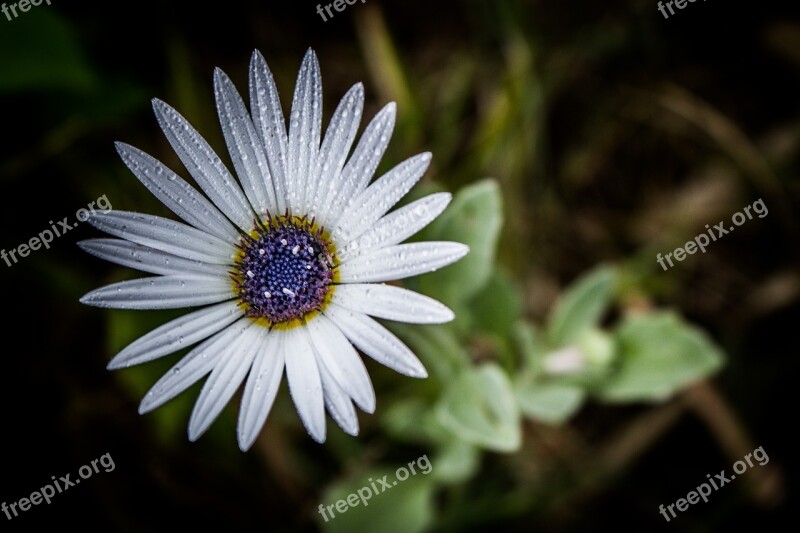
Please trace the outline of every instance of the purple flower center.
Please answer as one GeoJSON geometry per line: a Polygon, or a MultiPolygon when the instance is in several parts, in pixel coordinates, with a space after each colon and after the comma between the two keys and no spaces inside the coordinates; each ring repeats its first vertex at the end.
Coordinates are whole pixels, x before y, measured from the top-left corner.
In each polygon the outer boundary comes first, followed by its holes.
{"type": "Polygon", "coordinates": [[[321,310],[329,299],[335,276],[332,246],[323,230],[303,217],[282,216],[268,218],[269,225],[259,224],[251,235],[245,238],[240,246],[242,256],[236,264],[236,270],[233,275],[240,300],[246,306],[246,316],[257,319],[264,318],[273,326],[301,319],[309,313],[321,310]]]}

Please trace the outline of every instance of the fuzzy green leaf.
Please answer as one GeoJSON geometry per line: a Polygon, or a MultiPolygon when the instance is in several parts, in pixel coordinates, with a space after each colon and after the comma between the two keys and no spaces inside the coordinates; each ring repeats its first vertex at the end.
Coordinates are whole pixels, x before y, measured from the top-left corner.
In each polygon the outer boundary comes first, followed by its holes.
{"type": "Polygon", "coordinates": [[[610,267],[601,267],[586,274],[569,287],[558,303],[550,318],[548,326],[548,332],[552,345],[558,347],[568,345],[576,340],[587,329],[596,325],[606,310],[612,298],[616,279],[616,272],[610,267]]]}
{"type": "Polygon", "coordinates": [[[490,363],[464,372],[448,385],[443,397],[436,409],[439,419],[443,426],[465,441],[495,451],[510,452],[519,448],[521,441],[519,408],[510,381],[504,372],[495,363],[490,363]]]}
{"type": "Polygon", "coordinates": [[[689,324],[672,312],[661,312],[650,315],[629,317],[621,324],[616,333],[619,352],[619,367],[600,387],[597,393],[600,398],[610,401],[663,400],[685,387],[716,372],[722,366],[724,359],[722,351],[704,332],[689,324]]]}
{"type": "Polygon", "coordinates": [[[518,381],[516,389],[517,398],[522,412],[526,416],[544,423],[553,424],[560,424],[576,413],[583,403],[586,394],[580,387],[564,384],[530,381],[522,379],[518,381]]]}
{"type": "Polygon", "coordinates": [[[420,277],[419,286],[422,292],[440,300],[446,304],[455,306],[469,299],[480,291],[489,280],[492,273],[496,250],[503,219],[501,194],[497,183],[492,180],[486,180],[464,188],[456,194],[450,206],[424,233],[424,240],[439,240],[460,242],[466,244],[471,248],[469,254],[454,264],[420,277]]]}

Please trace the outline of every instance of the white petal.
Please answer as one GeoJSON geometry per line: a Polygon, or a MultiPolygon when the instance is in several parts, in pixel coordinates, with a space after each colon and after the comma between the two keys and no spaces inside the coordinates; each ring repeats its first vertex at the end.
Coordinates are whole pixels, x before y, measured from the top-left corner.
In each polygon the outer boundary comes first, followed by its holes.
{"type": "Polygon", "coordinates": [[[188,435],[190,441],[195,441],[205,432],[227,404],[246,376],[255,355],[260,335],[266,335],[268,330],[257,324],[251,324],[249,328],[233,341],[229,350],[220,358],[211,374],[205,383],[193,409],[189,424],[188,435]]]}
{"type": "Polygon", "coordinates": [[[325,406],[333,419],[346,433],[353,436],[357,436],[359,431],[358,419],[354,408],[349,396],[342,389],[324,365],[319,365],[324,395],[325,406]]]}
{"type": "Polygon", "coordinates": [[[338,251],[337,256],[343,261],[370,251],[400,243],[422,229],[442,213],[452,199],[452,195],[448,193],[436,193],[425,197],[386,215],[373,226],[359,237],[338,251]]]}
{"type": "Polygon", "coordinates": [[[120,211],[111,211],[107,213],[94,213],[87,219],[90,224],[109,234],[175,255],[208,263],[225,265],[231,263],[235,255],[235,249],[233,245],[209,234],[179,222],[161,217],[146,214],[120,211]]]}
{"type": "Polygon", "coordinates": [[[348,309],[381,318],[409,323],[432,324],[449,322],[455,318],[454,313],[447,307],[436,300],[403,288],[380,284],[343,284],[337,286],[333,295],[333,301],[337,304],[348,309]]]}
{"type": "Polygon", "coordinates": [[[223,265],[207,263],[191,259],[184,258],[125,240],[97,238],[78,242],[79,246],[88,253],[111,262],[150,273],[164,275],[176,274],[218,277],[227,277],[229,268],[223,265]]]}
{"type": "Polygon", "coordinates": [[[309,49],[304,58],[299,72],[294,94],[290,119],[288,153],[288,166],[289,170],[286,182],[287,203],[290,210],[302,208],[307,187],[308,174],[315,169],[320,146],[322,105],[322,91],[320,71],[317,58],[313,50],[309,49]]]}
{"type": "Polygon", "coordinates": [[[254,215],[251,207],[241,189],[220,159],[208,144],[180,113],[162,101],[154,98],[153,105],[156,117],[169,142],[196,182],[223,213],[235,224],[245,231],[252,229],[254,215]]]}
{"type": "Polygon", "coordinates": [[[288,172],[288,139],[284,118],[276,85],[266,62],[260,52],[254,50],[250,65],[250,91],[251,109],[256,130],[265,148],[276,197],[277,209],[281,213],[287,208],[285,183],[288,172]]]}
{"type": "Polygon", "coordinates": [[[111,284],[89,292],[80,299],[81,303],[97,307],[123,309],[169,309],[205,305],[221,302],[235,297],[230,279],[172,275],[142,278],[111,284]]]}
{"type": "Polygon", "coordinates": [[[427,169],[431,160],[431,154],[426,152],[408,159],[396,166],[354,198],[339,221],[335,223],[333,237],[342,241],[349,241],[359,236],[371,227],[393,206],[405,195],[422,176],[427,169]]]}
{"type": "Polygon", "coordinates": [[[285,357],[287,378],[291,395],[301,420],[309,435],[316,441],[321,443],[325,441],[326,432],[324,410],[324,401],[320,373],[313,350],[306,337],[298,328],[278,333],[284,336],[283,347],[285,357]]]}
{"type": "Polygon", "coordinates": [[[181,349],[203,340],[220,331],[242,316],[243,312],[236,301],[232,301],[204,308],[173,320],[163,325],[134,341],[116,355],[108,365],[109,369],[123,368],[153,360],[181,349]]]}
{"type": "Polygon", "coordinates": [[[167,207],[192,226],[230,242],[238,240],[238,233],[234,227],[213,204],[188,183],[152,156],[130,145],[118,142],[116,148],[123,161],[145,187],[167,207]]]}
{"type": "Polygon", "coordinates": [[[363,111],[364,97],[364,89],[362,84],[358,83],[351,88],[341,100],[329,123],[319,154],[316,171],[311,176],[315,179],[309,182],[306,204],[307,211],[320,219],[324,220],[333,196],[330,191],[338,191],[342,186],[342,170],[356,135],[363,111]]]}
{"type": "Polygon", "coordinates": [[[234,167],[249,201],[259,215],[263,215],[268,211],[275,213],[277,209],[274,190],[265,151],[257,134],[250,116],[239,94],[226,74],[220,69],[215,70],[214,83],[217,108],[225,139],[234,167]]]}
{"type": "Polygon", "coordinates": [[[338,327],[329,320],[325,315],[321,314],[308,321],[306,325],[307,332],[318,356],[318,360],[324,364],[339,385],[358,405],[363,410],[370,413],[374,412],[376,402],[375,393],[369,376],[363,362],[351,344],[338,327]]]}
{"type": "Polygon", "coordinates": [[[167,372],[146,394],[139,407],[139,413],[143,414],[156,408],[178,395],[211,371],[218,362],[231,348],[233,340],[239,337],[245,329],[253,323],[248,319],[242,319],[228,327],[192,350],[167,372]]]}
{"type": "Polygon", "coordinates": [[[357,283],[376,282],[396,280],[432,271],[457,261],[469,252],[469,247],[461,243],[429,241],[425,242],[404,244],[383,248],[347,261],[338,266],[341,283],[357,283]]]}
{"type": "Polygon", "coordinates": [[[255,358],[242,397],[238,425],[238,440],[241,451],[246,451],[251,447],[264,424],[276,397],[284,370],[284,353],[280,334],[267,334],[260,337],[255,358]]]}
{"type": "Polygon", "coordinates": [[[331,302],[324,312],[341,330],[348,339],[364,353],[380,363],[404,375],[421,378],[427,377],[427,372],[422,364],[409,348],[393,334],[374,320],[364,314],[350,311],[331,302]]]}
{"type": "Polygon", "coordinates": [[[359,141],[353,154],[345,166],[340,179],[329,183],[327,189],[321,197],[321,205],[330,205],[325,217],[321,219],[325,225],[332,227],[349,205],[359,205],[352,203],[355,196],[360,194],[372,178],[387,147],[395,124],[396,104],[392,101],[380,111],[367,126],[359,141]]]}

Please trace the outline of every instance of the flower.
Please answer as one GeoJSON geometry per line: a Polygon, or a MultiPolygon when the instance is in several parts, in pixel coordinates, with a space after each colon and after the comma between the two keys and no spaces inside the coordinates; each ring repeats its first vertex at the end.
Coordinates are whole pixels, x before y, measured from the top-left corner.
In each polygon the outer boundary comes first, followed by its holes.
{"type": "Polygon", "coordinates": [[[107,366],[114,370],[150,361],[198,343],[144,396],[139,413],[155,409],[210,373],[194,406],[188,429],[189,440],[197,440],[208,428],[244,381],[238,424],[238,440],[241,450],[249,450],[269,414],[285,368],[290,393],[304,427],[315,441],[324,442],[326,435],[325,408],[347,434],[358,435],[358,422],[353,403],[366,412],[375,412],[375,393],[364,365],[353,345],[377,361],[405,375],[421,378],[428,375],[418,358],[397,338],[370,316],[411,323],[442,323],[454,319],[453,312],[436,300],[405,289],[380,283],[431,271],[461,259],[469,250],[464,244],[448,242],[401,243],[440,215],[452,197],[446,193],[433,194],[386,214],[425,173],[432,155],[425,153],[409,158],[369,184],[388,143],[395,121],[395,103],[387,104],[367,126],[351,156],[347,157],[359,127],[364,101],[363,84],[355,84],[338,104],[323,139],[321,133],[322,98],[321,79],[316,55],[309,49],[302,63],[294,94],[288,133],[274,79],[261,53],[254,51],[250,66],[250,114],[230,79],[218,68],[214,75],[215,98],[221,127],[239,183],[197,131],[175,109],[155,98],[154,113],[168,140],[205,196],[152,156],[129,145],[116,143],[120,157],[144,186],[186,223],[151,215],[120,211],[93,214],[88,222],[116,238],[81,241],[81,248],[100,258],[156,275],[104,286],[81,297],[82,304],[124,309],[202,308],[159,327],[125,347],[107,366]]]}

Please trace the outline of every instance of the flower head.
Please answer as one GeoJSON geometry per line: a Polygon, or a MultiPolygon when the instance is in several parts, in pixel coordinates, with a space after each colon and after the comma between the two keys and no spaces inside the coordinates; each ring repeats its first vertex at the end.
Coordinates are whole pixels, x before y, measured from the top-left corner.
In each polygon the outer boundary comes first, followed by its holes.
{"type": "Polygon", "coordinates": [[[394,127],[395,104],[387,104],[368,125],[348,159],[360,123],[364,100],[363,85],[354,85],[340,102],[323,137],[321,79],[316,55],[310,49],[303,60],[294,94],[288,132],[273,76],[262,56],[254,51],[250,67],[250,113],[229,78],[218,68],[214,76],[215,97],[222,130],[238,181],[199,133],[175,109],[156,99],[152,106],[165,135],[204,195],[153,157],[129,145],[117,143],[119,155],[144,186],[185,222],[120,210],[91,216],[89,222],[116,238],[93,239],[79,243],[89,254],[156,275],[117,283],[89,292],[80,301],[93,306],[127,309],[160,309],[204,306],[150,332],[123,349],[108,365],[113,370],[152,360],[199,343],[150,389],[139,406],[142,414],[163,404],[209,374],[188,423],[190,441],[203,434],[244,381],[238,425],[238,443],[244,451],[252,445],[269,413],[285,369],[291,395],[306,430],[318,443],[326,440],[325,408],[347,434],[358,434],[358,422],[353,404],[370,413],[375,409],[375,393],[363,363],[353,345],[377,361],[407,376],[426,377],[425,369],[409,348],[371,317],[415,323],[439,323],[451,320],[454,314],[438,301],[405,289],[380,283],[431,271],[461,259],[469,249],[463,244],[447,242],[400,243],[435,219],[449,204],[450,194],[436,193],[388,213],[426,171],[431,157],[428,152],[407,159],[370,184],[394,127]]]}

